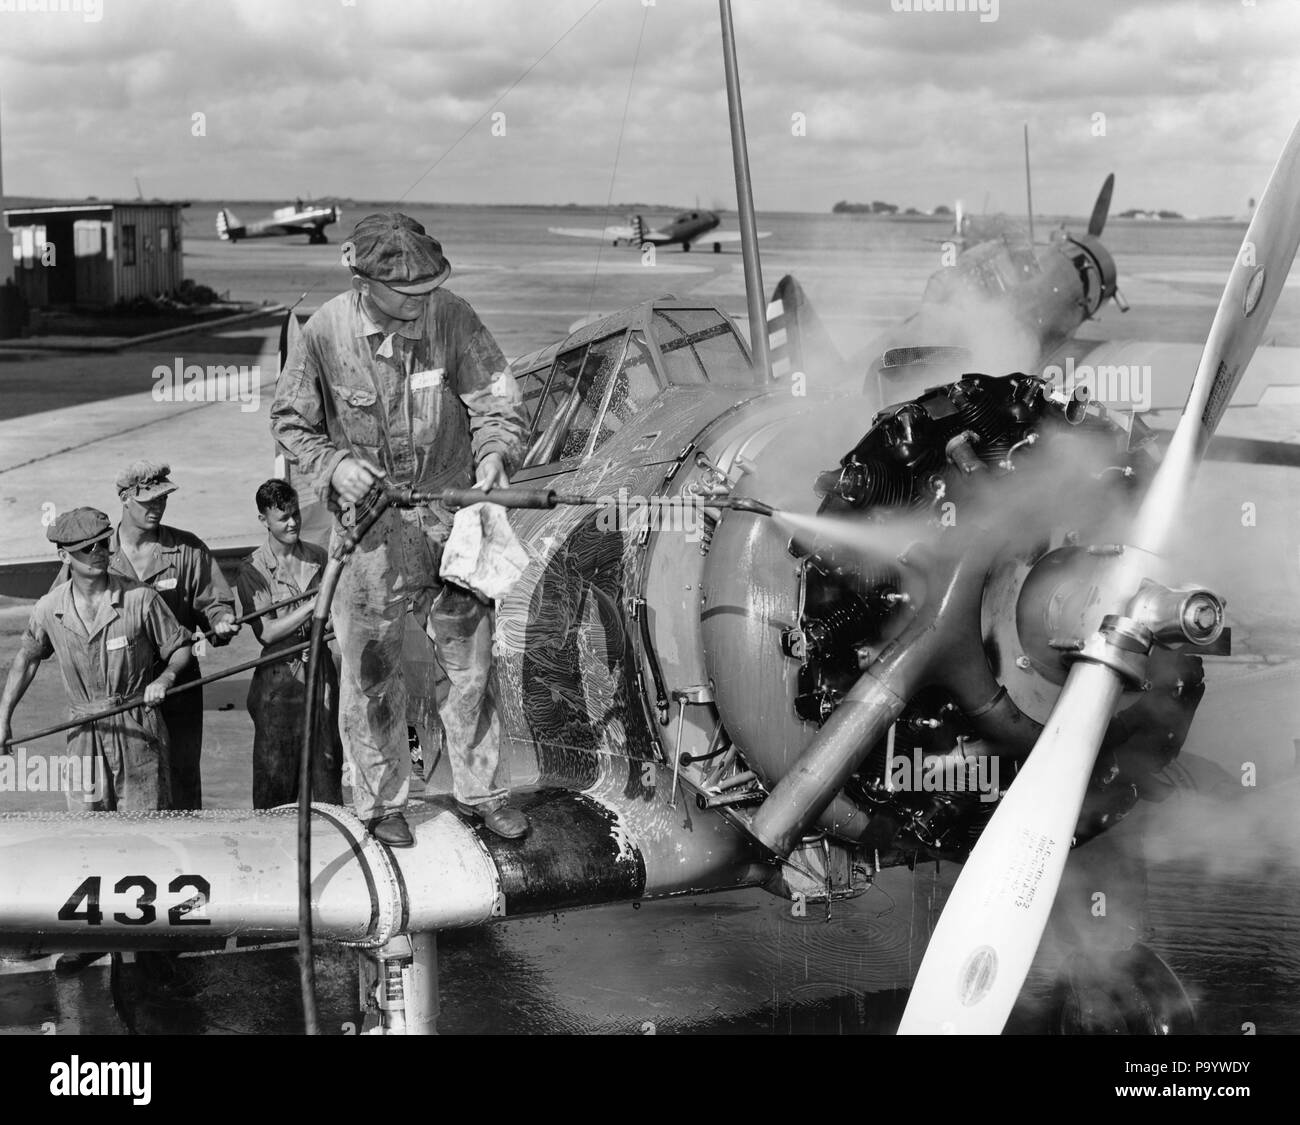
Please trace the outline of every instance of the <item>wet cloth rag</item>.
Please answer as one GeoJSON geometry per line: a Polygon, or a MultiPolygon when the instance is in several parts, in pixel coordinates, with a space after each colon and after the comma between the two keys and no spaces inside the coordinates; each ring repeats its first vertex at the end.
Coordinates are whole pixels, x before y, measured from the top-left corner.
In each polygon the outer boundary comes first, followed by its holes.
{"type": "Polygon", "coordinates": [[[441,577],[471,590],[482,598],[495,600],[504,597],[521,575],[529,562],[529,557],[510,526],[505,510],[499,505],[482,502],[457,510],[451,532],[444,546],[440,570],[441,577]]]}

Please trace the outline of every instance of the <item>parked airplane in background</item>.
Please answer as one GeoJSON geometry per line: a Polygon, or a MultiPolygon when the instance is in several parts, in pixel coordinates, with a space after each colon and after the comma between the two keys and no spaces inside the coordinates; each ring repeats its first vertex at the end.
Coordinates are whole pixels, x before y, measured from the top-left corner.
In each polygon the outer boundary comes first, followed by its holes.
{"type": "Polygon", "coordinates": [[[963,214],[958,203],[951,243],[956,254],[928,279],[919,311],[873,340],[850,360],[841,356],[830,341],[797,282],[791,277],[781,279],[769,314],[776,374],[798,369],[889,381],[898,389],[905,376],[915,376],[907,386],[913,391],[971,370],[1040,371],[1066,347],[1081,324],[1095,318],[1105,302],[1112,299],[1122,312],[1128,308],[1118,288],[1115,261],[1101,241],[1113,192],[1114,174],[1107,176],[1095,201],[1086,232],[1054,231],[1049,244],[1036,244],[1024,229],[1004,216],[982,219],[963,214]]]}
{"type": "MultiPolygon", "coordinates": [[[[657,246],[681,244],[683,251],[689,251],[694,242],[711,243],[715,253],[720,252],[723,243],[738,243],[741,237],[739,232],[716,231],[721,219],[715,212],[704,210],[694,210],[681,213],[664,229],[648,229],[641,215],[629,216],[628,226],[607,226],[603,229],[587,228],[548,228],[550,233],[573,237],[606,239],[616,246],[623,244],[641,246],[647,243],[657,246]]],[[[771,232],[758,232],[758,238],[768,237],[771,232]]]]}
{"type": "Polygon", "coordinates": [[[243,225],[229,209],[223,208],[217,212],[216,226],[219,238],[224,241],[236,242],[242,239],[285,236],[301,233],[307,233],[311,244],[325,244],[328,240],[323,232],[325,227],[340,220],[342,213],[338,205],[323,205],[305,204],[299,198],[294,205],[278,208],[267,218],[243,225]]]}

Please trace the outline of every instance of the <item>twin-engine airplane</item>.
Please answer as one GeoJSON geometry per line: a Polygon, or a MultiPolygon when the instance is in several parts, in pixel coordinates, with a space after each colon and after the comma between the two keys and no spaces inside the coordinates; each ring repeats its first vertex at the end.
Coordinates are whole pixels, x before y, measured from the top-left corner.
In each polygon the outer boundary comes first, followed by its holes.
{"type": "MultiPolygon", "coordinates": [[[[645,245],[662,246],[681,244],[683,251],[689,251],[694,243],[711,244],[715,253],[720,253],[723,245],[738,243],[742,237],[739,232],[716,230],[722,220],[715,212],[704,210],[693,210],[680,213],[669,225],[661,229],[648,229],[640,214],[629,216],[628,224],[623,226],[613,225],[602,229],[588,228],[548,228],[550,233],[571,237],[591,238],[608,241],[614,246],[625,245],[640,247],[645,245]]],[[[758,232],[757,238],[770,237],[770,232],[758,232]]]]}
{"type": "MultiPolygon", "coordinates": [[[[205,949],[312,934],[359,950],[368,1030],[431,1031],[437,1017],[436,932],[590,905],[755,886],[786,898],[828,902],[861,893],[881,868],[943,858],[967,865],[932,939],[902,1030],[998,1032],[1027,975],[1070,851],[1113,826],[1143,797],[1163,791],[1203,690],[1199,655],[1219,651],[1224,603],[1206,588],[1176,584],[1161,557],[1174,522],[1187,515],[1190,480],[1264,331],[1300,241],[1300,127],[1286,144],[1230,275],[1171,447],[1161,460],[1142,421],[1019,370],[933,379],[935,336],[912,335],[914,353],[848,390],[824,394],[758,367],[727,314],[699,302],[655,299],[603,318],[511,366],[529,419],[528,454],[506,497],[530,561],[496,611],[498,694],[507,780],[533,824],[525,839],[506,842],[472,825],[447,797],[427,797],[409,811],[416,846],[397,852],[376,841],[347,808],[312,805],[302,848],[292,811],[90,816],[0,815],[0,946],[31,955],[63,950],[205,949]],[[309,929],[301,931],[294,857],[305,859],[309,929]]],[[[1061,250],[1062,307],[1044,309],[1038,351],[1055,339],[1067,310],[1081,320],[1113,291],[1114,273],[1088,241],[1061,250]]],[[[1169,1031],[1175,986],[1147,958],[1116,989],[1138,1001],[1101,1030],[1169,1031]]]]}
{"type": "Polygon", "coordinates": [[[328,241],[323,228],[340,220],[343,211],[336,205],[315,206],[298,199],[294,205],[278,208],[267,218],[244,224],[227,208],[219,209],[215,223],[220,240],[235,242],[246,239],[287,236],[295,234],[308,234],[310,244],[323,244],[328,241]]]}

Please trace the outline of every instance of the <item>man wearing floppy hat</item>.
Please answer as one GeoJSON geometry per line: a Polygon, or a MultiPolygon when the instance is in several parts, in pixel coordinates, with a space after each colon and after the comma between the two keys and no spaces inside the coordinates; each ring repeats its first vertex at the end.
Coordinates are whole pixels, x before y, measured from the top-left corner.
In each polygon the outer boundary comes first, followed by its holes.
{"type": "MultiPolygon", "coordinates": [[[[508,485],[508,471],[521,459],[524,419],[505,358],[469,304],[441,287],[452,271],[439,243],[410,217],[394,212],[366,216],[343,248],[353,275],[352,290],[327,301],[307,323],[285,362],[271,413],[272,433],[306,474],[312,491],[336,513],[336,535],[375,483],[377,472],[420,490],[473,486],[488,489],[508,485]]],[[[414,843],[402,812],[408,797],[410,770],[401,657],[405,613],[412,612],[433,641],[451,687],[439,709],[452,768],[454,795],[463,812],[480,816],[489,830],[511,839],[525,834],[529,823],[497,779],[500,728],[488,689],[491,664],[490,608],[468,591],[439,579],[439,559],[452,522],[448,509],[435,505],[411,510],[388,509],[349,559],[337,588],[333,616],[342,652],[341,733],[354,764],[354,806],[375,837],[395,847],[414,843]]]]}
{"type": "MultiPolygon", "coordinates": [[[[182,628],[192,637],[196,632],[211,632],[214,645],[225,645],[238,631],[233,594],[205,543],[191,533],[162,523],[168,495],[179,487],[171,480],[169,464],[140,459],[122,470],[115,481],[122,508],[121,520],[110,542],[110,572],[156,589],[182,628]]],[[[203,688],[195,688],[168,699],[161,710],[170,737],[172,809],[193,810],[202,808],[201,755],[203,732],[203,688]]],[[[188,663],[180,683],[190,682],[202,676],[197,658],[188,663]]]]}
{"type": "Polygon", "coordinates": [[[190,661],[190,639],[155,591],[110,573],[108,542],[113,532],[106,514],[84,506],[61,514],[47,529],[47,536],[56,546],[70,576],[36,602],[0,699],[0,744],[9,741],[11,716],[43,660],[57,656],[74,720],[96,713],[134,697],[142,697],[144,705],[74,728],[67,737],[68,762],[93,763],[94,786],[86,791],[86,769],[82,767],[83,792],[67,792],[69,808],[87,811],[150,811],[170,808],[168,738],[158,706],[190,661]]]}

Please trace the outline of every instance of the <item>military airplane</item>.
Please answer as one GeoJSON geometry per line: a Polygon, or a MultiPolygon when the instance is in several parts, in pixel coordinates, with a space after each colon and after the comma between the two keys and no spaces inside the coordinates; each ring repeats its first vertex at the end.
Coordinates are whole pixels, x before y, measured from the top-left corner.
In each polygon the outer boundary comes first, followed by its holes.
{"type": "MultiPolygon", "coordinates": [[[[0,889],[0,945],[29,955],[58,950],[210,949],[307,935],[355,946],[362,958],[366,1027],[380,1031],[430,1031],[436,1020],[437,932],[603,903],[755,887],[798,902],[830,902],[862,893],[881,869],[934,858],[968,864],[934,940],[904,1028],[999,1031],[1035,951],[1068,855],[1177,782],[1171,771],[1203,692],[1200,657],[1222,652],[1223,601],[1206,588],[1176,586],[1153,559],[1185,505],[1186,487],[1264,330],[1300,240],[1300,129],[1287,144],[1246,237],[1260,258],[1234,266],[1170,451],[1162,460],[1142,419],[1023,371],[931,379],[933,354],[902,356],[905,374],[828,393],[757,366],[730,316],[705,302],[658,297],[602,318],[510,366],[528,421],[527,455],[504,497],[529,563],[497,608],[496,641],[504,770],[533,827],[523,841],[502,841],[474,826],[446,796],[428,796],[409,811],[416,847],[396,853],[375,840],[348,809],[317,804],[297,823],[292,811],[62,817],[0,815],[0,889]]],[[[1147,1020],[1119,1012],[1120,1025],[1170,1031],[1179,991],[1157,963],[1130,959],[1127,986],[1147,1020]]],[[[1106,270],[1086,241],[1054,267],[1085,313],[1107,296],[1106,270]]]]}
{"type": "MultiPolygon", "coordinates": [[[[626,245],[640,247],[646,244],[661,246],[680,244],[683,251],[689,251],[694,243],[711,244],[715,253],[720,253],[723,245],[738,243],[741,237],[739,232],[716,231],[722,219],[715,212],[699,209],[680,213],[663,229],[649,229],[640,214],[629,216],[628,225],[600,228],[548,228],[550,233],[571,237],[591,238],[609,241],[613,246],[626,245]]],[[[758,232],[758,238],[770,237],[770,232],[758,232]]]]}
{"type": "Polygon", "coordinates": [[[216,227],[220,240],[235,242],[246,239],[288,236],[295,234],[308,234],[310,244],[323,244],[328,241],[323,228],[341,220],[342,210],[336,205],[323,205],[305,204],[300,198],[292,205],[278,208],[267,218],[244,224],[228,208],[222,208],[217,212],[216,227]]]}
{"type": "Polygon", "coordinates": [[[776,372],[805,369],[876,381],[882,393],[893,395],[911,386],[953,378],[965,370],[1043,370],[1085,321],[1095,318],[1106,301],[1113,299],[1122,312],[1129,308],[1118,288],[1115,260],[1101,241],[1115,181],[1110,174],[1101,187],[1085,232],[1055,231],[1049,245],[1035,246],[1022,229],[1007,221],[977,226],[958,208],[954,236],[943,244],[944,264],[928,279],[918,311],[871,342],[851,359],[845,359],[833,345],[795,278],[786,276],[778,285],[767,317],[774,334],[776,372]]]}

